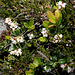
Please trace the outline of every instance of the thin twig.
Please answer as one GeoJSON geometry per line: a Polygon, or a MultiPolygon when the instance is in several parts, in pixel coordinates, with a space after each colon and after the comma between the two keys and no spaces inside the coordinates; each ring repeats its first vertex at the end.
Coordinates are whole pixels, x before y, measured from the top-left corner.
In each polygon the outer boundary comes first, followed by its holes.
{"type": "Polygon", "coordinates": [[[15,17],[15,19],[19,17],[19,16],[24,14],[24,12],[19,14],[15,17]]]}
{"type": "Polygon", "coordinates": [[[12,43],[8,44],[4,47],[4,49],[8,47],[8,46],[12,44],[12,43]]]}
{"type": "Polygon", "coordinates": [[[48,56],[46,56],[41,52],[37,50],[38,53],[48,61],[51,61],[46,57],[48,56]]]}

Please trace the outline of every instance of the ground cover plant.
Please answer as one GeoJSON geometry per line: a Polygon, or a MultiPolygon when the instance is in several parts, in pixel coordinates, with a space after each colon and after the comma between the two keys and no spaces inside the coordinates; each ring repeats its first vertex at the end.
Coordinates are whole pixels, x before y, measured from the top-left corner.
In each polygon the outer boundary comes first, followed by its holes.
{"type": "Polygon", "coordinates": [[[5,33],[3,32],[0,36],[0,72],[4,75],[61,75],[65,74],[67,75],[72,72],[74,72],[75,66],[75,27],[75,21],[74,17],[75,17],[74,13],[75,13],[74,9],[75,7],[74,5],[75,1],[69,0],[7,0],[1,0],[0,3],[0,16],[2,16],[3,17],[8,30],[8,32],[5,31],[5,33]]]}

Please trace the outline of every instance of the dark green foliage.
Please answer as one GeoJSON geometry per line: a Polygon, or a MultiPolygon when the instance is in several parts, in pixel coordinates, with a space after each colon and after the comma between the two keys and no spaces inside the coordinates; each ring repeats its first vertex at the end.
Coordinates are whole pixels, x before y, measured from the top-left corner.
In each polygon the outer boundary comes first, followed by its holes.
{"type": "MultiPolygon", "coordinates": [[[[51,74],[55,74],[55,75],[59,74],[57,71],[59,68],[61,64],[67,64],[65,68],[62,70],[67,70],[68,66],[70,66],[73,68],[75,68],[75,50],[75,41],[74,43],[75,37],[75,21],[74,16],[75,10],[74,12],[73,4],[68,0],[62,0],[62,1],[67,3],[66,7],[59,10],[62,12],[60,12],[61,16],[60,17],[56,16],[58,20],[56,20],[55,16],[55,12],[57,8],[57,6],[55,10],[54,5],[56,6],[56,2],[60,1],[58,0],[42,0],[40,1],[34,0],[34,3],[32,0],[28,1],[30,0],[25,1],[21,0],[1,0],[0,2],[1,4],[0,15],[4,17],[4,18],[11,17],[13,21],[15,21],[19,23],[19,25],[20,29],[15,29],[17,30],[13,31],[9,28],[10,26],[8,25],[8,30],[10,31],[11,35],[12,36],[6,36],[6,39],[2,42],[0,42],[0,65],[1,65],[6,69],[4,70],[3,69],[3,68],[0,69],[4,71],[4,72],[4,75],[6,71],[7,73],[7,75],[25,75],[25,73],[29,75],[33,75],[46,74],[44,75],[51,74]],[[11,55],[9,50],[11,47],[11,37],[17,37],[19,36],[23,36],[24,40],[24,42],[22,43],[18,43],[13,45],[13,50],[16,49],[21,48],[22,50],[22,55],[17,57],[18,56],[12,55],[11,55]],[[58,38],[62,41],[61,42],[53,43],[54,37],[57,34],[62,34],[63,36],[63,38],[58,38]],[[42,28],[46,28],[48,31],[48,37],[43,37],[42,32],[41,34],[42,28]],[[35,37],[31,39],[26,35],[29,33],[33,33],[35,37]],[[47,70],[51,70],[50,69],[52,70],[47,73],[47,71],[42,68],[46,66],[47,68],[47,70]],[[49,11],[50,11],[51,14],[47,14],[46,12],[49,11]],[[52,26],[50,25],[55,25],[49,28],[48,26],[52,26]],[[40,23],[41,24],[36,24],[36,22],[40,23]],[[46,15],[44,15],[45,13],[46,13],[46,15]],[[12,69],[9,68],[12,67],[12,69]],[[74,64],[70,64],[73,63],[74,63],[74,64]],[[53,15],[54,13],[54,17],[53,15]],[[8,64],[8,68],[7,66],[8,64]],[[9,72],[10,70],[10,74],[9,72]]],[[[59,16],[59,13],[58,14],[59,16]]]]}

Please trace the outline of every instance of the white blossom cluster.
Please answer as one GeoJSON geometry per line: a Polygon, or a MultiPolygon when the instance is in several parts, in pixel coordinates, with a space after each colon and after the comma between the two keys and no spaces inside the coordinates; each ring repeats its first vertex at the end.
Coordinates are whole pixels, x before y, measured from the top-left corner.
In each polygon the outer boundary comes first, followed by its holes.
{"type": "Polygon", "coordinates": [[[9,50],[11,55],[16,55],[17,56],[22,55],[21,49],[19,48],[20,49],[10,50],[9,50]]]}
{"type": "Polygon", "coordinates": [[[20,25],[18,23],[14,21],[12,23],[11,18],[7,18],[5,19],[5,23],[6,23],[11,26],[9,27],[14,31],[16,30],[14,29],[19,29],[21,28],[17,26],[20,25]]]}
{"type": "Polygon", "coordinates": [[[29,38],[30,39],[34,38],[34,35],[31,33],[27,34],[27,35],[29,38]]]}
{"type": "Polygon", "coordinates": [[[43,27],[41,32],[43,36],[44,37],[48,37],[48,31],[44,28],[43,27]]]}
{"type": "MultiPolygon", "coordinates": [[[[68,73],[73,72],[73,69],[72,68],[68,66],[67,71],[68,73]]],[[[61,64],[60,67],[64,69],[65,68],[67,64],[61,64]]]]}
{"type": "Polygon", "coordinates": [[[59,10],[60,9],[63,7],[64,9],[67,4],[62,2],[63,1],[59,1],[60,2],[57,2],[56,6],[57,4],[59,10]]]}
{"type": "Polygon", "coordinates": [[[57,34],[56,36],[55,34],[53,41],[52,42],[54,43],[61,42],[61,40],[63,36],[62,34],[57,34]]]}
{"type": "Polygon", "coordinates": [[[19,37],[15,37],[11,38],[12,43],[15,44],[18,42],[20,43],[24,42],[24,40],[22,36],[17,36],[19,37]]]}
{"type": "Polygon", "coordinates": [[[11,55],[15,55],[18,56],[22,54],[20,47],[19,49],[15,49],[14,51],[14,47],[13,44],[16,44],[17,42],[21,43],[25,41],[24,40],[22,36],[17,36],[19,37],[15,37],[11,38],[12,43],[9,49],[11,55]]]}

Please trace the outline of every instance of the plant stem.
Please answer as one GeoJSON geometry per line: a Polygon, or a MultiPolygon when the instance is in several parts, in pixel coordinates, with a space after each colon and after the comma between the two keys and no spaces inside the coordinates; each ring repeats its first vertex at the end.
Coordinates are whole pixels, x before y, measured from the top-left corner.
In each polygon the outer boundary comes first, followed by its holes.
{"type": "Polygon", "coordinates": [[[38,53],[48,61],[50,61],[43,53],[37,50],[38,53]]]}
{"type": "Polygon", "coordinates": [[[57,70],[56,68],[55,71],[56,71],[58,75],[60,75],[57,70]]]}

